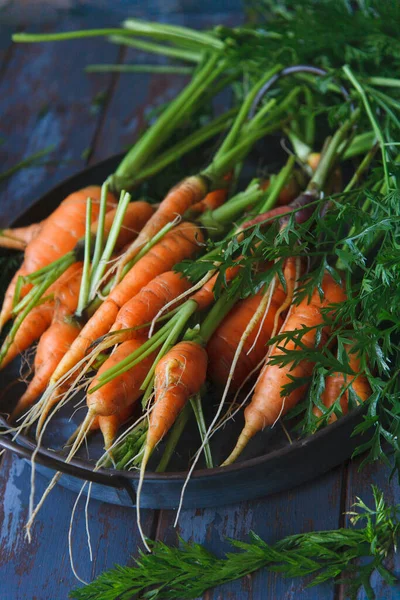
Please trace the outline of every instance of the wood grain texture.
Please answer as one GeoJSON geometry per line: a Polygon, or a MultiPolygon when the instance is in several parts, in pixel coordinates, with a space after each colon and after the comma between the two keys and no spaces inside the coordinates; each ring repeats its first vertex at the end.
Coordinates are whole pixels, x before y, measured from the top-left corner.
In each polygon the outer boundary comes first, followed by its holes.
{"type": "MultiPolygon", "coordinates": [[[[230,548],[225,538],[246,539],[250,530],[254,531],[269,543],[273,543],[286,535],[326,528],[336,528],[339,520],[342,476],[342,468],[337,468],[317,480],[286,493],[278,494],[259,500],[221,508],[192,511],[183,511],[176,530],[173,527],[175,516],[174,511],[161,511],[156,537],[174,545],[178,534],[185,539],[204,544],[207,549],[220,556],[230,548]]],[[[318,598],[333,600],[334,596],[333,586],[329,583],[316,589],[305,588],[305,582],[300,580],[292,581],[275,574],[271,574],[263,570],[248,577],[241,581],[236,581],[214,590],[204,596],[210,600],[221,600],[227,598],[231,600],[257,600],[263,598],[285,600],[314,600],[318,598]]]]}
{"type": "MultiPolygon", "coordinates": [[[[85,74],[82,69],[85,64],[97,60],[113,62],[117,59],[118,48],[96,39],[82,42],[16,45],[5,67],[0,85],[2,134],[6,141],[0,148],[0,163],[4,171],[21,160],[46,147],[54,146],[54,151],[44,160],[50,164],[24,169],[2,184],[0,190],[2,201],[0,225],[4,225],[19,214],[33,201],[59,181],[84,167],[87,161],[85,152],[92,144],[101,114],[100,107],[92,103],[102,94],[106,94],[112,78],[106,76],[101,79],[85,74]]],[[[56,20],[40,27],[40,30],[51,30],[55,28],[65,30],[90,26],[93,18],[88,13],[81,15],[67,16],[60,22],[56,20]]]]}
{"type": "MultiPolygon", "coordinates": [[[[235,24],[243,18],[241,0],[149,0],[145,3],[141,0],[26,0],[8,3],[2,13],[0,28],[0,96],[1,136],[7,137],[7,147],[0,147],[0,161],[4,169],[45,146],[56,144],[55,163],[22,171],[0,187],[0,225],[9,221],[57,182],[83,167],[88,158],[94,162],[121,150],[135,141],[147,110],[171,98],[184,81],[179,77],[85,75],[81,67],[92,62],[155,62],[160,59],[121,50],[100,40],[10,47],[9,35],[17,28],[51,31],[118,24],[125,16],[148,18],[200,27],[220,22],[235,24]],[[94,111],[90,105],[99,92],[105,92],[105,102],[94,111]],[[91,154],[82,158],[82,152],[92,146],[91,154]]],[[[234,506],[215,509],[183,511],[177,531],[183,538],[205,543],[208,548],[220,556],[228,547],[223,538],[230,536],[245,540],[251,528],[270,543],[288,534],[315,529],[335,528],[346,520],[340,513],[349,508],[356,495],[370,500],[370,483],[375,482],[385,491],[388,500],[400,502],[400,489],[397,481],[388,482],[388,471],[377,464],[358,473],[356,461],[347,467],[338,468],[315,481],[289,492],[234,506]]],[[[54,489],[37,520],[31,545],[25,541],[23,528],[27,518],[30,467],[25,463],[7,454],[0,472],[0,600],[64,600],[76,582],[69,565],[67,535],[75,495],[59,486],[54,489]]],[[[89,579],[116,563],[126,564],[136,552],[139,541],[134,511],[91,501],[88,509],[95,561],[90,563],[86,542],[84,515],[84,500],[80,500],[73,531],[75,564],[81,577],[89,579]]],[[[305,588],[306,581],[291,581],[263,571],[245,579],[206,593],[203,600],[345,600],[344,591],[330,584],[310,589],[305,588]]],[[[144,511],[145,532],[169,543],[176,543],[172,511],[144,511]]],[[[377,597],[381,600],[395,600],[400,594],[377,580],[377,597]]],[[[37,498],[46,487],[45,478],[37,477],[37,498]]],[[[397,556],[393,565],[399,573],[400,564],[397,556]]]]}

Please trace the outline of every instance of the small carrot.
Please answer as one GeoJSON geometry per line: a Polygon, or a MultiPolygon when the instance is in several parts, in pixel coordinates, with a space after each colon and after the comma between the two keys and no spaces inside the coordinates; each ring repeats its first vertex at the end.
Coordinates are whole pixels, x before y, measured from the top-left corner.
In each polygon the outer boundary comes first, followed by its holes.
{"type": "MultiPolygon", "coordinates": [[[[87,197],[94,198],[92,215],[93,219],[97,219],[101,188],[97,186],[91,186],[74,193],[67,197],[46,220],[39,233],[26,247],[23,263],[14,276],[6,292],[0,315],[0,330],[11,317],[15,290],[19,276],[25,276],[50,264],[72,250],[78,241],[85,234],[86,207],[87,197]]],[[[25,295],[32,285],[25,285],[21,292],[21,296],[25,295]]],[[[110,193],[110,202],[116,201],[110,193]]]]}
{"type": "Polygon", "coordinates": [[[197,203],[192,206],[189,210],[190,217],[202,214],[207,211],[214,210],[223,204],[227,198],[228,192],[228,188],[221,188],[208,193],[204,199],[197,203]]]}
{"type": "Polygon", "coordinates": [[[202,200],[207,193],[207,183],[204,177],[199,175],[186,178],[171,190],[163,200],[154,214],[148,221],[141,231],[137,238],[126,252],[120,262],[117,275],[120,280],[123,267],[133,259],[144,245],[148,242],[166,225],[175,219],[177,215],[182,215],[193,205],[202,200]]]}
{"type": "Polygon", "coordinates": [[[181,410],[183,409],[190,397],[198,393],[206,378],[207,364],[207,352],[199,343],[188,341],[182,341],[173,347],[157,364],[155,371],[155,400],[149,416],[149,424],[142,462],[142,469],[144,470],[151,452],[164,436],[173,424],[181,410]]]}
{"type": "Polygon", "coordinates": [[[91,427],[91,431],[98,429],[101,431],[104,441],[104,446],[105,450],[109,450],[111,447],[116,437],[119,428],[132,416],[134,406],[130,406],[118,413],[108,416],[100,416],[95,419],[91,427]]]}
{"type": "MultiPolygon", "coordinates": [[[[238,457],[252,437],[259,431],[268,426],[273,426],[278,419],[289,411],[302,397],[306,388],[306,384],[297,387],[287,395],[284,395],[283,388],[297,378],[310,377],[314,366],[312,362],[305,360],[284,365],[270,364],[270,358],[284,354],[284,350],[274,345],[271,351],[257,381],[253,397],[250,403],[244,411],[245,426],[232,453],[222,466],[230,464],[238,457]]],[[[341,286],[336,283],[330,275],[325,274],[322,284],[324,299],[320,297],[319,291],[315,290],[310,300],[306,298],[297,305],[292,306],[280,333],[291,332],[307,327],[312,329],[305,332],[301,338],[301,347],[315,348],[316,328],[323,323],[322,309],[334,303],[339,303],[345,301],[345,295],[341,286]]],[[[324,345],[331,329],[326,325],[322,330],[320,345],[324,345]]],[[[289,340],[285,346],[287,350],[301,349],[293,340],[289,340]]]]}
{"type": "Polygon", "coordinates": [[[55,303],[55,311],[51,325],[41,336],[37,349],[34,362],[34,375],[25,392],[19,400],[11,416],[12,421],[31,406],[36,399],[43,393],[52,375],[62,358],[66,354],[74,340],[78,335],[81,328],[78,322],[72,316],[77,307],[82,267],[80,266],[76,277],[72,277],[57,295],[55,303]]]}
{"type": "MultiPolygon", "coordinates": [[[[352,345],[345,345],[344,349],[348,356],[349,360],[349,366],[355,375],[348,375],[340,372],[334,373],[326,378],[325,383],[325,388],[321,398],[323,403],[327,409],[331,408],[340,397],[340,405],[343,415],[348,414],[349,404],[349,396],[348,387],[351,387],[354,392],[362,402],[366,401],[371,394],[371,389],[366,375],[360,372],[360,360],[357,354],[352,351],[352,345]]],[[[334,411],[329,415],[328,423],[333,423],[338,418],[334,411]]],[[[318,418],[322,416],[322,411],[315,405],[313,411],[314,415],[318,418]]]]}
{"type": "MultiPolygon", "coordinates": [[[[222,387],[226,384],[239,341],[252,317],[257,310],[265,292],[260,292],[237,303],[217,329],[211,338],[207,346],[209,361],[208,374],[212,382],[222,387]]],[[[273,295],[269,309],[260,327],[254,329],[245,342],[234,372],[232,384],[235,390],[239,387],[267,353],[267,345],[274,327],[276,312],[283,302],[285,297],[282,287],[279,286],[273,295]]],[[[282,324],[282,320],[279,316],[278,324],[282,324]]]]}
{"type": "Polygon", "coordinates": [[[0,230],[0,247],[23,251],[30,242],[37,237],[43,226],[45,221],[34,223],[28,226],[0,230]]]}
{"type": "MultiPolygon", "coordinates": [[[[109,416],[118,414],[130,407],[138,400],[143,393],[140,388],[151,365],[155,357],[154,353],[146,357],[133,368],[127,371],[122,375],[117,378],[110,384],[106,384],[92,393],[87,394],[87,404],[90,416],[109,416]]],[[[116,365],[127,356],[142,346],[143,340],[137,339],[125,342],[117,347],[117,348],[100,368],[96,376],[89,387],[89,391],[97,385],[99,375],[112,365],[116,365]]]]}
{"type": "Polygon", "coordinates": [[[186,291],[190,289],[190,282],[174,271],[168,271],[157,276],[146,285],[132,298],[121,307],[114,323],[111,327],[110,336],[105,338],[105,344],[100,344],[101,350],[118,343],[139,337],[144,337],[148,331],[141,326],[152,321],[157,314],[166,304],[171,302],[186,291]],[[116,335],[112,335],[115,331],[116,335]],[[118,333],[121,330],[125,330],[118,333]]]}
{"type": "MultiPolygon", "coordinates": [[[[44,302],[34,307],[23,321],[1,362],[0,369],[5,367],[20,354],[30,347],[32,343],[40,338],[49,327],[54,316],[55,306],[56,302],[66,303],[70,292],[71,287],[75,290],[79,288],[82,272],[82,267],[80,263],[75,263],[49,288],[48,292],[49,296],[54,295],[54,298],[44,302]]],[[[8,339],[6,338],[4,343],[2,349],[8,345],[8,339]]]]}

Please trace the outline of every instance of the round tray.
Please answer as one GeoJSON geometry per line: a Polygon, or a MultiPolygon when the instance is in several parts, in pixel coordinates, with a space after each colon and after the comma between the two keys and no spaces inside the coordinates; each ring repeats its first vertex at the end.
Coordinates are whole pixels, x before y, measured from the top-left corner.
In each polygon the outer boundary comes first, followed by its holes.
{"type": "MultiPolygon", "coordinates": [[[[333,424],[311,436],[289,443],[279,424],[272,430],[267,430],[258,434],[246,450],[241,461],[229,467],[208,469],[200,468],[194,472],[186,491],[184,501],[184,508],[198,508],[214,506],[252,499],[288,489],[320,475],[349,458],[360,443],[360,436],[352,436],[354,428],[362,419],[365,407],[361,406],[333,424]]],[[[61,436],[65,442],[80,420],[71,421],[70,413],[63,408],[56,419],[36,457],[36,469],[47,477],[52,477],[55,471],[64,472],[59,483],[69,489],[78,491],[82,484],[81,479],[93,482],[91,496],[105,502],[127,506],[134,505],[139,474],[135,471],[119,471],[107,468],[93,472],[94,461],[86,458],[83,449],[68,465],[61,450],[48,450],[47,446],[58,448],[56,440],[61,436]]],[[[101,184],[119,163],[122,155],[118,155],[89,168],[66,180],[46,194],[13,223],[19,226],[44,219],[69,193],[91,184],[101,184]]],[[[185,470],[190,455],[182,450],[171,462],[171,472],[160,474],[149,471],[146,475],[141,496],[142,508],[165,509],[177,507],[186,474],[185,470]]],[[[218,462],[227,456],[243,423],[242,416],[230,424],[216,438],[212,452],[218,462]]],[[[29,460],[35,448],[34,436],[20,435],[14,440],[11,434],[3,433],[0,437],[0,446],[8,449],[29,460]]],[[[23,389],[20,385],[16,385],[0,399],[0,411],[7,414],[23,389]]],[[[0,374],[0,383],[2,390],[19,376],[19,365],[14,364],[0,374]]],[[[101,453],[101,437],[96,435],[89,441],[94,456],[101,453]]],[[[187,431],[182,441],[182,447],[186,448],[185,441],[192,441],[196,431],[195,426],[187,431]]],[[[212,405],[214,396],[211,392],[203,403],[212,405]]],[[[7,422],[0,416],[0,428],[7,429],[7,422]]]]}

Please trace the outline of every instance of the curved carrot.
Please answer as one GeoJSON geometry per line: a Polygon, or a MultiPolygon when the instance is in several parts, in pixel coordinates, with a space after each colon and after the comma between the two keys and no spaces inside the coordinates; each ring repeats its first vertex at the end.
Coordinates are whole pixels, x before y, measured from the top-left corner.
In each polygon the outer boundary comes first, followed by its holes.
{"type": "MultiPolygon", "coordinates": [[[[247,326],[257,309],[264,295],[264,291],[249,297],[237,303],[213,334],[207,346],[207,351],[209,359],[208,375],[213,382],[220,386],[225,386],[230,372],[231,365],[237,349],[238,344],[247,326]]],[[[285,295],[280,285],[273,294],[269,309],[260,327],[256,327],[246,339],[233,375],[233,389],[237,389],[260,362],[267,353],[267,345],[274,327],[276,312],[285,300],[285,295]]],[[[278,317],[278,324],[282,325],[282,318],[278,317]]]]}
{"type": "Polygon", "coordinates": [[[155,397],[154,404],[149,417],[149,424],[143,460],[150,453],[171,427],[191,396],[195,395],[200,389],[206,379],[207,365],[207,352],[200,344],[190,341],[182,341],[174,346],[158,363],[155,370],[155,397]]]}
{"type": "Polygon", "coordinates": [[[119,311],[115,321],[111,328],[111,332],[116,332],[122,329],[129,329],[129,331],[122,332],[115,336],[110,336],[110,339],[107,338],[107,347],[117,342],[121,342],[145,336],[148,331],[142,328],[138,329],[133,329],[150,322],[166,304],[172,301],[186,291],[190,289],[191,285],[188,280],[181,275],[173,271],[168,271],[156,277],[140,290],[136,295],[123,305],[119,311]]]}
{"type": "MultiPolygon", "coordinates": [[[[271,351],[257,381],[253,397],[250,403],[244,411],[245,425],[233,451],[223,465],[231,464],[239,455],[252,437],[259,431],[268,426],[273,426],[277,420],[299,402],[305,392],[306,384],[300,386],[291,391],[288,395],[282,395],[283,388],[297,378],[311,377],[314,365],[311,361],[304,360],[284,365],[271,365],[268,359],[285,353],[280,347],[274,346],[271,351]]],[[[345,295],[341,286],[336,283],[330,275],[325,274],[322,284],[324,299],[320,297],[319,291],[315,290],[310,300],[306,298],[297,305],[293,305],[280,333],[291,332],[307,327],[312,329],[303,333],[301,337],[301,347],[315,348],[316,327],[324,323],[322,309],[334,303],[339,303],[345,301],[345,295]]],[[[280,342],[288,350],[295,350],[300,348],[293,339],[286,343],[280,342]]],[[[321,345],[325,344],[330,331],[329,325],[322,328],[321,345]]]]}
{"type": "Polygon", "coordinates": [[[137,255],[141,248],[148,242],[166,225],[175,219],[177,215],[182,215],[193,205],[202,200],[207,193],[207,183],[204,177],[198,175],[186,178],[176,186],[171,189],[154,214],[145,225],[136,239],[125,253],[119,265],[118,275],[120,275],[124,266],[137,255]]]}
{"type": "MultiPolygon", "coordinates": [[[[325,381],[325,388],[321,399],[326,408],[330,408],[340,396],[340,404],[343,415],[348,414],[349,404],[349,396],[348,387],[349,385],[362,402],[368,399],[371,394],[371,389],[365,374],[360,374],[360,360],[357,354],[352,351],[352,345],[345,345],[344,347],[349,359],[349,366],[356,375],[348,375],[344,373],[337,372],[327,377],[325,381]]],[[[313,412],[316,417],[322,417],[322,412],[318,407],[314,405],[313,412]]],[[[338,417],[333,411],[328,419],[328,423],[333,423],[338,417]]]]}
{"type": "Polygon", "coordinates": [[[45,221],[34,223],[28,226],[8,229],[2,229],[0,232],[0,247],[11,249],[19,250],[23,251],[32,240],[37,237],[43,226],[45,221]]]}
{"type": "MultiPolygon", "coordinates": [[[[106,384],[91,394],[87,393],[87,405],[91,416],[109,416],[118,414],[130,407],[138,400],[143,393],[140,388],[155,357],[155,352],[146,357],[134,367],[117,377],[111,382],[106,384]]],[[[116,365],[142,345],[143,340],[137,339],[121,343],[101,367],[89,387],[89,391],[99,383],[98,376],[112,366],[116,365]]]]}
{"type": "MultiPolygon", "coordinates": [[[[13,300],[18,277],[28,275],[41,268],[50,264],[61,257],[74,248],[79,239],[85,234],[86,208],[87,197],[91,197],[98,202],[93,202],[92,213],[93,220],[97,218],[99,209],[99,201],[102,189],[98,186],[90,186],[72,194],[65,199],[46,220],[39,234],[27,245],[23,263],[13,278],[6,292],[0,315],[0,330],[11,317],[13,300]]],[[[32,285],[25,285],[22,290],[21,296],[25,295],[32,285]]],[[[115,201],[114,197],[110,194],[110,202],[115,201]]]]}
{"type": "Polygon", "coordinates": [[[109,450],[113,443],[120,427],[132,416],[134,406],[130,406],[118,413],[108,416],[100,416],[95,419],[91,427],[91,430],[99,429],[101,432],[103,437],[105,450],[109,450]]]}
{"type": "Polygon", "coordinates": [[[57,294],[55,302],[55,311],[51,325],[41,336],[37,349],[34,362],[34,375],[25,392],[19,400],[11,416],[13,420],[31,406],[36,399],[43,393],[47,386],[51,376],[77,336],[81,328],[78,322],[71,318],[77,307],[82,269],[81,265],[73,266],[76,271],[76,276],[70,278],[57,294]]]}
{"type": "Polygon", "coordinates": [[[224,188],[222,189],[218,189],[208,193],[204,199],[197,203],[193,205],[190,209],[190,216],[199,215],[205,212],[210,210],[214,210],[220,206],[224,203],[227,197],[228,193],[228,188],[224,188]]]}
{"type": "Polygon", "coordinates": [[[23,352],[30,347],[32,343],[40,338],[50,325],[54,315],[55,307],[55,303],[67,303],[71,301],[71,288],[79,291],[82,272],[82,267],[81,263],[75,263],[68,268],[65,272],[48,290],[49,295],[54,295],[54,299],[49,300],[33,308],[28,314],[22,323],[15,336],[15,337],[1,363],[0,368],[7,366],[15,357],[23,352]]]}

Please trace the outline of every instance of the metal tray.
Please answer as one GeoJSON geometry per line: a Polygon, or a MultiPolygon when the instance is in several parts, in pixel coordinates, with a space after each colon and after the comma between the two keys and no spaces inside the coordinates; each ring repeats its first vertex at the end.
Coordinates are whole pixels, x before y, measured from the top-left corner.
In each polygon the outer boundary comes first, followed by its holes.
{"type": "MultiPolygon", "coordinates": [[[[333,424],[310,437],[289,443],[279,423],[274,429],[259,433],[245,451],[241,461],[229,467],[206,469],[199,462],[199,469],[194,472],[186,491],[184,502],[185,508],[200,508],[233,503],[252,499],[288,489],[320,475],[351,457],[354,450],[360,443],[360,436],[351,437],[355,426],[361,421],[365,408],[361,406],[333,424]]],[[[63,473],[59,484],[69,489],[78,491],[84,480],[93,482],[91,496],[105,502],[126,506],[134,506],[139,473],[135,471],[119,471],[108,468],[93,472],[94,460],[101,454],[101,435],[95,434],[89,439],[90,459],[85,455],[86,449],[81,450],[69,464],[65,463],[62,445],[79,423],[79,412],[71,418],[72,408],[67,406],[60,411],[52,424],[36,457],[36,469],[49,478],[57,470],[63,473]]],[[[170,466],[171,471],[164,474],[153,473],[151,469],[156,464],[157,452],[146,476],[141,497],[142,508],[165,509],[177,507],[186,472],[184,467],[200,443],[194,423],[185,433],[170,466]]],[[[46,194],[12,224],[18,226],[41,220],[45,217],[70,193],[82,187],[93,184],[101,184],[109,174],[113,172],[122,158],[118,155],[91,167],[66,180],[46,194]]],[[[243,423],[242,416],[235,421],[230,423],[212,441],[213,454],[218,462],[227,456],[243,423]]],[[[34,435],[20,435],[15,441],[10,434],[2,434],[0,438],[0,446],[8,449],[29,460],[35,448],[34,435]]],[[[0,410],[3,414],[9,411],[23,390],[23,384],[16,384],[0,398],[0,410]]],[[[16,362],[0,374],[0,385],[3,390],[18,377],[20,367],[16,362]]],[[[211,390],[204,402],[210,411],[216,399],[211,390]]],[[[0,428],[8,428],[5,419],[0,416],[0,428]]]]}

